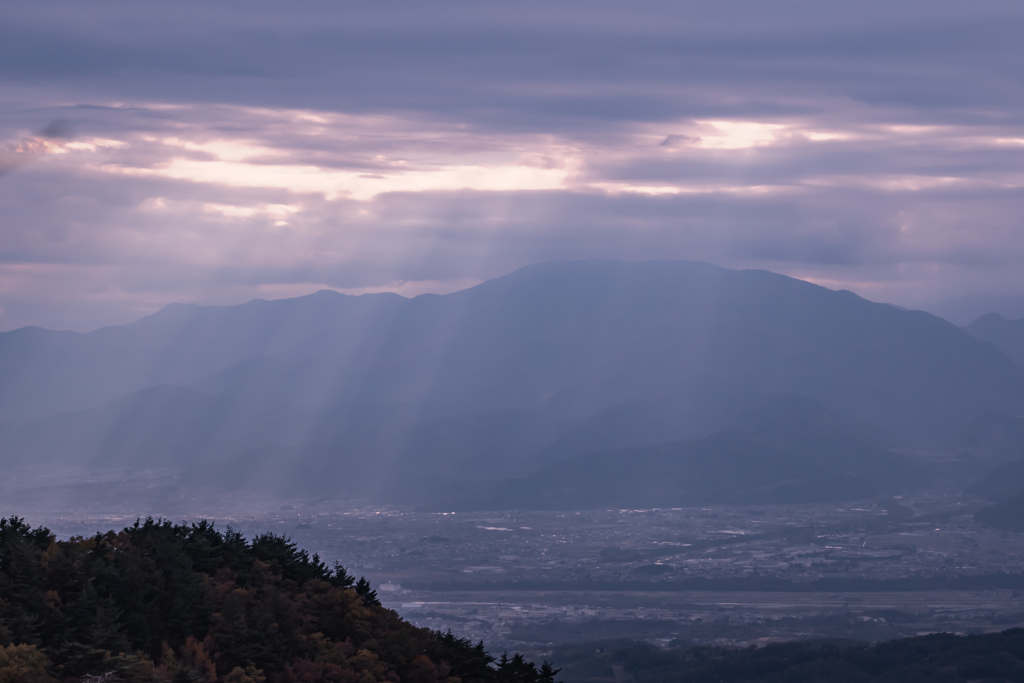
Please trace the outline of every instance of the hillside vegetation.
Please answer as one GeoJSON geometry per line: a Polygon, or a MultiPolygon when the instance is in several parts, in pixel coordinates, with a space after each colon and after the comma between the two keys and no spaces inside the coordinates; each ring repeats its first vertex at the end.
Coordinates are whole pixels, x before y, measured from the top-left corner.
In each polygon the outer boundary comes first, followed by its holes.
{"type": "Polygon", "coordinates": [[[106,681],[181,683],[213,682],[242,683],[400,683],[554,683],[554,670],[545,662],[540,668],[518,656],[496,661],[478,644],[412,625],[381,605],[365,579],[356,581],[339,564],[331,568],[281,535],[263,534],[249,541],[229,528],[223,533],[207,522],[188,525],[148,519],[121,530],[58,541],[50,531],[14,517],[0,520],[0,683],[79,681],[95,675],[106,681]]]}

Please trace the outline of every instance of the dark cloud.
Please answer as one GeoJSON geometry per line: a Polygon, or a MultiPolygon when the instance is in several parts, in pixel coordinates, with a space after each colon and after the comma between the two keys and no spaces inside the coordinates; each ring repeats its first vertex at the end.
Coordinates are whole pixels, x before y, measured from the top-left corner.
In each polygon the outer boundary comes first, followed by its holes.
{"type": "Polygon", "coordinates": [[[778,2],[514,3],[347,4],[62,2],[8,7],[0,18],[0,141],[8,151],[0,159],[0,300],[3,329],[30,322],[83,328],[127,319],[173,300],[227,302],[332,287],[355,290],[417,282],[459,282],[492,277],[534,261],[582,257],[704,259],[734,267],[766,267],[908,305],[1012,300],[1024,287],[1024,236],[1020,231],[1024,154],[1024,93],[1017,65],[1024,63],[1024,5],[1009,3],[778,2]],[[38,140],[45,157],[25,166],[24,140],[38,140]]]}
{"type": "Polygon", "coordinates": [[[6,149],[0,148],[0,176],[23,166],[45,152],[45,142],[49,140],[69,140],[74,138],[73,128],[69,122],[61,119],[56,119],[47,124],[37,135],[29,136],[8,145],[6,149]]]}
{"type": "Polygon", "coordinates": [[[53,21],[53,12],[13,11],[0,26],[0,74],[27,80],[89,80],[88,86],[110,96],[329,108],[362,111],[390,108],[425,110],[494,125],[548,128],[571,121],[656,120],[670,115],[745,115],[813,108],[822,96],[843,97],[878,105],[929,108],[931,117],[962,118],[982,107],[1004,107],[1021,102],[1015,64],[1019,62],[1023,12],[1014,6],[972,7],[913,2],[914,12],[893,12],[890,6],[866,2],[862,11],[795,3],[744,2],[699,9],[692,3],[639,5],[635,11],[607,6],[595,13],[589,4],[568,3],[561,13],[528,4],[511,13],[496,7],[468,12],[465,3],[436,3],[431,11],[392,12],[377,5],[335,8],[320,4],[300,13],[282,6],[226,5],[234,11],[212,11],[197,5],[175,5],[175,12],[148,5],[63,5],[64,21],[53,21]]]}

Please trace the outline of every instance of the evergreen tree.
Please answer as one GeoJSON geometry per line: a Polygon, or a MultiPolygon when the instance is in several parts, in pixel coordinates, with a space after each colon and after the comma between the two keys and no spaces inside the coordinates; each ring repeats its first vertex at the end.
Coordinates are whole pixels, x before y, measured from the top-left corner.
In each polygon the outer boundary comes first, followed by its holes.
{"type": "Polygon", "coordinates": [[[286,681],[372,681],[376,683],[553,683],[518,655],[497,670],[482,644],[413,626],[382,606],[366,578],[357,580],[338,562],[331,568],[284,536],[261,534],[249,541],[230,527],[222,533],[208,520],[186,525],[148,518],[124,529],[58,541],[45,527],[33,528],[21,518],[0,519],[0,683],[102,680],[129,683],[183,682],[274,683],[286,681]]]}
{"type": "Polygon", "coordinates": [[[377,606],[381,605],[375,590],[372,590],[370,582],[364,578],[360,578],[355,587],[355,591],[362,599],[362,603],[364,607],[377,606]]]}

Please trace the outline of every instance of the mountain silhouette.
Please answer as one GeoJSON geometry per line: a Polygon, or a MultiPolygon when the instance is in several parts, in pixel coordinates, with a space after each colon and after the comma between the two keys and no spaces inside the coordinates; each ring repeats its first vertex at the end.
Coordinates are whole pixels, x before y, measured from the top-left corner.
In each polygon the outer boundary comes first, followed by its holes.
{"type": "MultiPolygon", "coordinates": [[[[460,292],[407,299],[394,295],[348,296],[327,291],[300,298],[223,307],[172,306],[132,324],[81,334],[27,328],[0,335],[0,456],[6,461],[117,467],[178,467],[187,472],[197,463],[240,486],[294,492],[375,492],[400,498],[452,479],[507,480],[595,451],[685,443],[689,453],[714,443],[743,457],[782,457],[789,446],[750,440],[789,418],[754,410],[766,396],[791,396],[821,408],[818,421],[841,420],[843,438],[878,455],[894,445],[943,448],[985,414],[1016,415],[1024,408],[1024,372],[1002,350],[937,317],[884,304],[766,271],[737,271],[697,262],[612,262],[591,260],[537,264],[460,292]],[[756,413],[766,422],[756,428],[743,422],[756,413]]],[[[792,450],[813,458],[804,414],[792,450]]]]}
{"type": "Polygon", "coordinates": [[[629,263],[586,261],[532,266],[447,296],[426,295],[411,300],[384,324],[337,330],[316,337],[284,353],[239,365],[199,382],[196,387],[214,394],[248,396],[274,395],[300,401],[382,404],[431,400],[460,414],[538,409],[580,420],[639,401],[656,401],[686,410],[696,404],[731,408],[740,397],[769,393],[802,394],[849,418],[867,420],[914,442],[951,436],[984,410],[1011,412],[1024,403],[1024,373],[1002,353],[934,315],[900,309],[765,271],[732,271],[702,263],[672,262],[629,263]]]}
{"type": "Polygon", "coordinates": [[[1020,494],[1024,494],[1024,459],[1018,459],[1002,463],[977,481],[967,487],[967,491],[984,497],[995,502],[999,502],[1020,494]]]}
{"type": "Polygon", "coordinates": [[[771,396],[736,417],[737,429],[719,432],[703,439],[627,449],[607,450],[575,455],[545,466],[526,477],[506,480],[488,488],[450,487],[457,492],[425,507],[438,510],[555,509],[680,507],[708,504],[783,504],[820,502],[890,495],[927,484],[927,468],[919,461],[866,443],[859,427],[847,423],[817,403],[798,396],[771,396]]]}
{"type": "Polygon", "coordinates": [[[249,359],[281,352],[314,336],[336,328],[360,324],[365,318],[385,314],[408,301],[394,294],[378,294],[353,297],[326,290],[304,297],[272,301],[257,300],[238,306],[169,305],[158,312],[128,325],[105,327],[86,334],[52,331],[32,326],[0,334],[0,420],[18,420],[95,406],[117,397],[161,384],[188,385],[209,375],[249,359]]]}
{"type": "Polygon", "coordinates": [[[968,332],[976,338],[989,342],[1004,352],[1019,365],[1024,367],[1024,319],[1008,320],[997,313],[989,313],[978,318],[964,328],[968,332]]]}

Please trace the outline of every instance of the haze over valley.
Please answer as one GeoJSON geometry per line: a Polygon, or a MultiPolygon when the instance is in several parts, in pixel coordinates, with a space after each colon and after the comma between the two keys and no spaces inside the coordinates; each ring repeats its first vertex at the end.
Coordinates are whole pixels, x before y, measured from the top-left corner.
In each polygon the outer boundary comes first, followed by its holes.
{"type": "Polygon", "coordinates": [[[1016,3],[753,1],[329,3],[57,1],[5,5],[0,31],[0,683],[854,683],[1024,681],[1024,87],[1024,5],[1016,3]]]}
{"type": "Polygon", "coordinates": [[[72,539],[149,516],[216,521],[253,538],[272,531],[369,578],[384,603],[416,624],[525,653],[536,662],[556,654],[567,666],[566,681],[583,680],[594,665],[573,643],[596,643],[597,651],[643,640],[658,647],[743,646],[805,638],[895,639],[941,628],[967,634],[1001,630],[1024,615],[1017,596],[1024,588],[1024,466],[1024,369],[1017,362],[1019,322],[988,314],[967,326],[762,270],[736,271],[701,262],[590,260],[540,263],[448,295],[321,293],[220,307],[174,304],[136,322],[83,334],[24,328],[0,334],[0,402],[7,417],[0,429],[4,503],[72,539]]]}
{"type": "Polygon", "coordinates": [[[1001,348],[933,315],[878,303],[764,271],[734,271],[699,262],[616,262],[592,261],[541,263],[460,292],[407,299],[391,294],[349,296],[326,291],[298,298],[220,307],[175,305],[128,325],[82,334],[27,328],[0,335],[0,401],[8,418],[0,433],[0,450],[11,471],[60,467],[90,475],[127,470],[168,470],[175,486],[205,497],[225,491],[462,509],[567,509],[821,502],[890,495],[977,478],[1005,461],[1024,456],[1019,417],[1024,407],[1024,370],[1001,348]]]}

